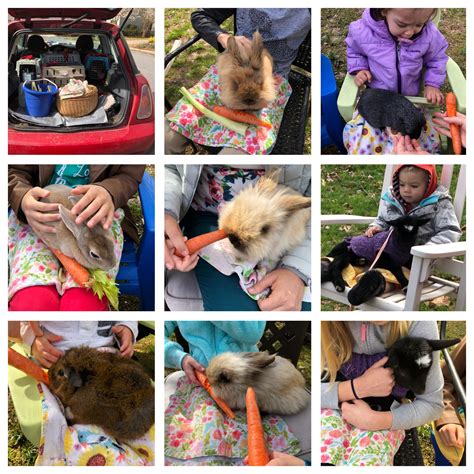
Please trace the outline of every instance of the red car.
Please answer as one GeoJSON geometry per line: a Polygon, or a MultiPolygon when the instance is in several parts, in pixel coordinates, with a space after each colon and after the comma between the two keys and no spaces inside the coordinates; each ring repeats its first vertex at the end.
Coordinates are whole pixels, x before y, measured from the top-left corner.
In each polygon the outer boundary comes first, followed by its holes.
{"type": "Polygon", "coordinates": [[[152,90],[146,79],[138,70],[120,27],[106,21],[116,16],[121,9],[98,9],[67,8],[63,9],[35,8],[8,8],[9,14],[15,19],[8,24],[9,46],[9,64],[8,87],[9,91],[8,136],[9,154],[137,154],[150,153],[154,147],[154,110],[152,90]],[[44,65],[58,64],[63,67],[56,70],[65,71],[72,63],[77,66],[77,77],[83,79],[84,72],[89,82],[97,86],[99,93],[99,105],[104,104],[101,109],[81,119],[66,119],[53,109],[47,117],[32,117],[27,112],[22,84],[28,80],[44,77],[44,65]],[[100,66],[95,71],[90,64],[100,66]],[[95,62],[88,59],[91,55],[95,62]]]}

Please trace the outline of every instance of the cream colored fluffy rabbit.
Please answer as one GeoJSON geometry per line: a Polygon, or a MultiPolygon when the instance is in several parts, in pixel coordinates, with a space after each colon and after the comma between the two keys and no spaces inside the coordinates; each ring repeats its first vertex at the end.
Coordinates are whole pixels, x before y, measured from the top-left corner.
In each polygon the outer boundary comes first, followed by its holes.
{"type": "Polygon", "coordinates": [[[247,387],[251,386],[255,390],[259,404],[259,408],[264,412],[271,414],[279,414],[283,415],[299,413],[310,401],[310,394],[305,388],[305,382],[303,376],[288,360],[276,355],[270,355],[266,352],[227,352],[218,355],[211,360],[207,368],[206,373],[215,395],[224,400],[233,409],[245,409],[245,396],[247,387]]]}
{"type": "Polygon", "coordinates": [[[59,203],[59,212],[61,220],[48,223],[57,229],[57,233],[41,233],[37,236],[50,247],[59,250],[67,256],[73,258],[86,268],[108,270],[116,265],[116,259],[112,234],[111,230],[104,230],[100,223],[91,229],[87,227],[86,222],[79,224],[74,223],[77,216],[69,211],[82,196],[72,196],[70,187],[56,184],[47,186],[43,188],[51,192],[47,198],[42,198],[41,202],[54,203],[59,203]]]}

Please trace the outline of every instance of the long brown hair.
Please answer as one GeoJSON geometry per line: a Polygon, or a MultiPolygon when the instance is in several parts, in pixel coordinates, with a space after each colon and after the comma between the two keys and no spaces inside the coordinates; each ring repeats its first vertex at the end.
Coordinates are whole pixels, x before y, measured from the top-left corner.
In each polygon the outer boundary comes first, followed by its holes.
{"type": "MultiPolygon", "coordinates": [[[[321,321],[321,370],[328,373],[330,383],[336,380],[337,373],[343,364],[351,359],[354,342],[351,332],[346,321],[321,321]]],[[[386,334],[385,346],[390,347],[396,340],[407,335],[411,322],[409,321],[391,321],[385,326],[386,334]]]]}

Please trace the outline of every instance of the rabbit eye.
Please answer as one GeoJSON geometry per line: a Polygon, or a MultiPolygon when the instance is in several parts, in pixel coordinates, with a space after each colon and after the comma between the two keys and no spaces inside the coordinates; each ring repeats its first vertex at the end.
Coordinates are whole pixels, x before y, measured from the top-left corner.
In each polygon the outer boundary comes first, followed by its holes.
{"type": "Polygon", "coordinates": [[[100,256],[92,251],[90,251],[90,256],[94,259],[100,259],[100,256]]]}
{"type": "Polygon", "coordinates": [[[265,235],[266,234],[270,231],[270,225],[264,225],[261,230],[261,233],[265,235]]]}
{"type": "Polygon", "coordinates": [[[60,369],[58,372],[58,375],[62,377],[63,376],[65,375],[64,370],[60,369]]]}

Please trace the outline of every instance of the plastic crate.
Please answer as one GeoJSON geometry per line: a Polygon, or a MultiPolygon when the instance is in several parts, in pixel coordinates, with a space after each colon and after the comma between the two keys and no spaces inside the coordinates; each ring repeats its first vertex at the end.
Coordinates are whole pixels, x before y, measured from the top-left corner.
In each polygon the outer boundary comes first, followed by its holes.
{"type": "Polygon", "coordinates": [[[81,64],[80,54],[76,52],[62,52],[58,53],[48,52],[42,54],[41,58],[43,65],[70,64],[81,64]]]}
{"type": "Polygon", "coordinates": [[[16,63],[16,71],[21,82],[28,80],[36,79],[40,78],[41,74],[41,58],[36,58],[34,59],[19,59],[16,63]],[[31,72],[34,70],[35,77],[22,77],[22,73],[27,72],[31,72]]]}
{"type": "Polygon", "coordinates": [[[73,79],[85,80],[85,70],[83,65],[56,65],[52,66],[42,66],[42,77],[48,79],[52,81],[59,87],[61,87],[68,83],[69,79],[75,78],[73,79]]]}

